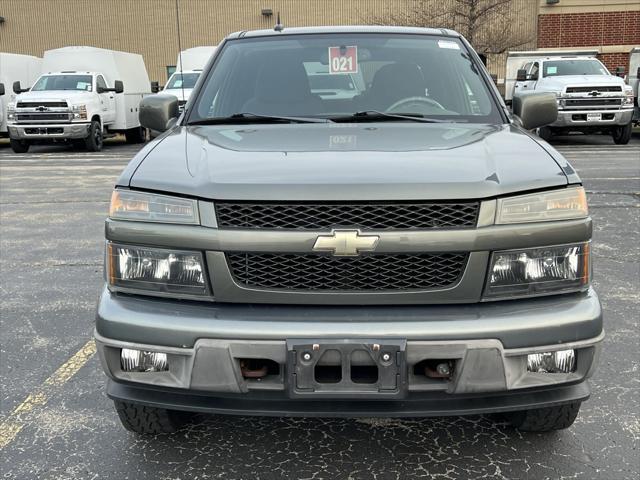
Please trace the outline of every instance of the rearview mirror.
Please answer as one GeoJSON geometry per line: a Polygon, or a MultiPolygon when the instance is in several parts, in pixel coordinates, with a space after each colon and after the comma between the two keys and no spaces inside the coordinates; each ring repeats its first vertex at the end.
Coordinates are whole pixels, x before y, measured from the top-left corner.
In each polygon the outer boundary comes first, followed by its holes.
{"type": "Polygon", "coordinates": [[[5,93],[5,88],[3,83],[0,83],[0,96],[3,96],[5,93]]]}
{"type": "Polygon", "coordinates": [[[523,128],[529,130],[551,124],[557,120],[558,113],[556,97],[554,93],[540,93],[530,92],[512,97],[512,106],[513,112],[520,120],[523,128]]]}
{"type": "Polygon", "coordinates": [[[527,73],[525,69],[518,69],[517,72],[516,80],[519,81],[526,81],[527,79],[527,73]]]}
{"type": "Polygon", "coordinates": [[[145,96],[142,100],[139,107],[139,119],[142,126],[151,130],[159,132],[163,132],[169,129],[174,124],[174,120],[179,116],[178,98],[172,95],[156,94],[145,96]]]}
{"type": "Polygon", "coordinates": [[[22,90],[20,81],[15,81],[13,84],[13,91],[15,94],[19,94],[25,92],[29,90],[27,87],[27,89],[23,89],[22,90]]]}

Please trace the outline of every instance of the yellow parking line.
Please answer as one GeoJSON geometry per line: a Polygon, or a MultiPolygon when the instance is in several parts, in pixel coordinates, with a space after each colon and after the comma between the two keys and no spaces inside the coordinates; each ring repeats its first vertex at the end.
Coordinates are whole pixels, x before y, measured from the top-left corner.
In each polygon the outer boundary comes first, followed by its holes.
{"type": "Polygon", "coordinates": [[[26,397],[24,401],[17,406],[0,424],[0,450],[11,443],[27,422],[27,415],[31,413],[35,408],[45,405],[49,400],[96,352],[96,346],[94,340],[92,339],[62,365],[35,390],[26,397]]]}

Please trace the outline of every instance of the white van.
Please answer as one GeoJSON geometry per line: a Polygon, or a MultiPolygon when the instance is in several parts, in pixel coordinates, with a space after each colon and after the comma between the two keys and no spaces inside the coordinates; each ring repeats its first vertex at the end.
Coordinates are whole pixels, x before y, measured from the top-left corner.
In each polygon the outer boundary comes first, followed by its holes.
{"type": "Polygon", "coordinates": [[[45,51],[42,64],[42,74],[33,85],[25,88],[18,81],[12,85],[17,97],[8,107],[8,126],[12,147],[15,152],[27,152],[31,144],[63,141],[83,145],[90,151],[100,151],[106,136],[124,133],[128,143],[137,143],[146,140],[146,131],[140,124],[138,117],[138,106],[144,96],[151,93],[149,78],[141,55],[130,53],[83,46],[74,46],[45,51]]]}
{"type": "Polygon", "coordinates": [[[7,120],[7,112],[8,104],[15,101],[15,95],[12,91],[12,82],[19,81],[27,84],[31,84],[40,76],[42,59],[34,56],[0,52],[0,137],[8,137],[7,120]]]}
{"type": "Polygon", "coordinates": [[[216,46],[200,46],[184,50],[179,54],[176,63],[176,70],[170,77],[161,93],[173,95],[177,97],[180,108],[182,109],[188,100],[199,77],[204,67],[215,51],[216,46]]]}

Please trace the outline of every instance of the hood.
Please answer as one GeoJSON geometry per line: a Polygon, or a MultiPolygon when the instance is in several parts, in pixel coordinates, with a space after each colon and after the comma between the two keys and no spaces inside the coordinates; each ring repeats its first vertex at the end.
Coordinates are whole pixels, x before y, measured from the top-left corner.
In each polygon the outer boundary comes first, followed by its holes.
{"type": "Polygon", "coordinates": [[[523,131],[509,125],[391,123],[201,126],[181,127],[161,138],[143,159],[134,160],[119,182],[137,188],[168,192],[210,199],[259,200],[372,200],[485,198],[512,192],[567,185],[567,178],[558,164],[539,144],[523,131]]]}
{"type": "Polygon", "coordinates": [[[16,102],[19,101],[68,101],[73,102],[82,100],[88,98],[93,95],[93,92],[70,90],[46,90],[44,91],[30,91],[19,94],[16,98],[16,102]]]}
{"type": "Polygon", "coordinates": [[[584,86],[607,85],[624,85],[624,79],[611,75],[569,75],[565,76],[543,77],[538,83],[536,87],[536,91],[542,88],[557,89],[567,86],[584,86]]]}

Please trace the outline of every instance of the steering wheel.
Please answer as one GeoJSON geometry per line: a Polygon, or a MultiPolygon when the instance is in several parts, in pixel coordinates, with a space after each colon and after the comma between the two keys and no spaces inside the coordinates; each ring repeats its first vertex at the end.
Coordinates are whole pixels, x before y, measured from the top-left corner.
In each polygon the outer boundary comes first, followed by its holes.
{"type": "MultiPolygon", "coordinates": [[[[418,109],[425,106],[434,106],[442,110],[447,110],[438,102],[430,98],[418,96],[413,97],[409,97],[398,101],[393,104],[384,111],[391,113],[396,112],[400,113],[407,112],[412,112],[411,107],[418,107],[418,109]]],[[[424,113],[422,112],[414,112],[417,113],[424,113]]]]}

